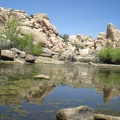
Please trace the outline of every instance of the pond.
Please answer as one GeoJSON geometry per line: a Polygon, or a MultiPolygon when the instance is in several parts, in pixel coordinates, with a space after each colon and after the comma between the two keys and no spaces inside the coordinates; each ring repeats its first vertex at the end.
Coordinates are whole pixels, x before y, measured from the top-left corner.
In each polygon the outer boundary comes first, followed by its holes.
{"type": "Polygon", "coordinates": [[[61,109],[65,108],[76,107],[81,105],[85,105],[91,107],[95,110],[95,113],[104,113],[104,114],[120,116],[120,68],[115,68],[95,67],[87,65],[63,64],[65,65],[43,64],[28,64],[6,63],[0,63],[0,119],[3,120],[56,120],[56,112],[61,109]],[[44,74],[50,76],[51,78],[50,80],[38,79],[34,79],[34,75],[44,74]]]}

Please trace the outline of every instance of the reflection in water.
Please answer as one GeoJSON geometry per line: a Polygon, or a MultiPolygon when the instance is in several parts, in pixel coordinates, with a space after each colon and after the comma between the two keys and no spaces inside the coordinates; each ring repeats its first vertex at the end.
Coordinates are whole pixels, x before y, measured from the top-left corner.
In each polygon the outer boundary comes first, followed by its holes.
{"type": "Polygon", "coordinates": [[[104,87],[103,90],[103,96],[104,94],[103,98],[105,103],[108,103],[113,99],[119,96],[120,96],[120,89],[114,88],[110,88],[104,87]]]}
{"type": "Polygon", "coordinates": [[[95,88],[97,93],[103,93],[103,99],[105,103],[109,102],[114,98],[120,95],[120,86],[119,88],[120,80],[120,76],[118,79],[119,74],[117,70],[113,71],[109,69],[96,68],[89,66],[69,65],[71,64],[63,65],[48,65],[42,64],[38,65],[26,64],[28,65],[12,64],[2,64],[4,63],[0,64],[0,104],[8,104],[12,102],[13,101],[18,101],[15,103],[19,103],[21,102],[17,99],[24,99],[28,101],[34,100],[38,98],[42,98],[50,92],[52,91],[54,85],[69,85],[74,87],[75,88],[87,87],[92,88],[96,87],[95,88]],[[36,74],[41,74],[39,73],[49,75],[52,79],[49,81],[38,81],[33,79],[36,74]],[[6,98],[9,96],[10,100],[9,103],[8,101],[9,99],[6,98]],[[115,77],[112,76],[117,76],[115,80],[115,77]],[[17,100],[12,100],[15,99],[17,100]]]}
{"type": "Polygon", "coordinates": [[[29,101],[27,102],[32,102],[38,104],[39,103],[40,104],[44,102],[45,101],[43,101],[46,95],[53,91],[54,87],[55,86],[46,85],[48,84],[44,84],[42,85],[38,85],[30,88],[27,92],[22,94],[21,92],[21,96],[23,96],[24,100],[29,101]]]}
{"type": "Polygon", "coordinates": [[[1,105],[14,104],[20,104],[21,100],[24,100],[31,101],[39,98],[40,99],[48,93],[52,91],[53,87],[53,85],[47,85],[43,82],[33,80],[33,78],[36,73],[36,71],[39,72],[41,71],[41,68],[34,67],[36,66],[34,65],[29,65],[11,64],[0,64],[0,103],[1,105]]]}
{"type": "MultiPolygon", "coordinates": [[[[103,101],[104,103],[108,103],[118,96],[120,96],[120,79],[119,74],[120,76],[119,70],[115,69],[113,70],[109,68],[108,69],[92,67],[92,66],[75,65],[69,64],[63,65],[43,64],[28,64],[24,65],[18,64],[7,64],[1,63],[0,66],[0,105],[5,106],[12,104],[19,105],[20,105],[22,101],[24,101],[38,105],[40,105],[44,104],[46,97],[47,96],[55,91],[55,86],[71,86],[75,89],[82,88],[80,89],[81,91],[83,87],[87,89],[84,89],[83,93],[89,88],[95,89],[96,93],[100,93],[102,95],[103,93],[103,101]],[[39,74],[43,74],[47,75],[51,77],[51,80],[34,80],[34,76],[39,74]]],[[[76,96],[72,95],[71,95],[69,99],[71,99],[76,96]]],[[[93,99],[94,98],[90,98],[87,102],[88,106],[89,101],[93,99]]],[[[69,95],[69,90],[68,92],[66,87],[65,90],[69,95]]],[[[64,94],[60,92],[61,96],[64,94]]],[[[85,94],[86,97],[89,94],[85,94]]],[[[79,94],[79,91],[78,93],[75,94],[79,94]]]]}

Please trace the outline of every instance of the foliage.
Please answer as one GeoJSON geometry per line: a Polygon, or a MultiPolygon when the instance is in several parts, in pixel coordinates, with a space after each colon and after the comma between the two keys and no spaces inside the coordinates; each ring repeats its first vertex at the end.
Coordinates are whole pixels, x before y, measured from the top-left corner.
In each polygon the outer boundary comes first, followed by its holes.
{"type": "Polygon", "coordinates": [[[120,48],[114,48],[114,49],[111,54],[112,62],[118,64],[120,64],[120,48]]]}
{"type": "Polygon", "coordinates": [[[112,49],[113,48],[109,47],[105,49],[104,49],[99,52],[99,56],[98,54],[100,60],[105,63],[111,63],[111,55],[112,49]]]}
{"type": "Polygon", "coordinates": [[[33,18],[35,16],[32,14],[29,16],[33,18]]]}
{"type": "Polygon", "coordinates": [[[100,60],[101,61],[105,63],[111,63],[116,64],[120,64],[120,48],[114,48],[108,47],[108,48],[101,50],[98,55],[100,60]]]}
{"type": "Polygon", "coordinates": [[[79,50],[80,49],[84,49],[84,46],[83,46],[79,44],[75,44],[75,47],[78,52],[79,50]]]}
{"type": "Polygon", "coordinates": [[[42,49],[40,44],[34,44],[34,39],[32,34],[26,34],[21,37],[20,34],[20,29],[21,31],[20,26],[20,25],[17,19],[13,19],[9,21],[6,25],[2,31],[1,29],[0,36],[0,41],[5,43],[6,41],[6,44],[8,40],[15,46],[13,47],[19,48],[17,49],[23,50],[28,53],[30,54],[37,55],[37,56],[41,54],[42,49]]]}
{"type": "Polygon", "coordinates": [[[1,29],[0,38],[2,41],[6,41],[9,40],[14,42],[15,41],[16,41],[19,35],[20,31],[19,23],[17,19],[13,19],[9,21],[8,22],[3,29],[2,31],[1,29]]]}
{"type": "Polygon", "coordinates": [[[32,54],[38,56],[41,54],[42,50],[41,44],[39,43],[34,45],[32,50],[31,53],[32,54]]]}
{"type": "Polygon", "coordinates": [[[34,39],[32,35],[30,34],[26,34],[22,37],[21,37],[17,40],[16,47],[21,50],[23,50],[28,53],[31,54],[36,55],[37,56],[41,54],[42,48],[40,44],[34,44],[34,39]]]}
{"type": "Polygon", "coordinates": [[[59,35],[64,41],[66,44],[68,42],[69,36],[70,35],[64,34],[63,35],[59,35]]]}

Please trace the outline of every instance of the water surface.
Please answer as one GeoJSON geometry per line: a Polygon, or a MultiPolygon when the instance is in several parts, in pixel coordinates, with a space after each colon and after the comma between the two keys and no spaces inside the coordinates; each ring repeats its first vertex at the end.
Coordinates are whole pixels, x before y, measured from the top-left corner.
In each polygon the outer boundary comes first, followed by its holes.
{"type": "Polygon", "coordinates": [[[86,105],[93,108],[96,113],[102,113],[115,115],[120,116],[120,68],[101,68],[89,66],[68,64],[63,65],[43,64],[28,64],[24,65],[20,64],[10,64],[0,63],[0,119],[3,120],[56,120],[56,112],[59,110],[64,108],[75,107],[82,105],[86,105]],[[43,74],[48,75],[52,78],[50,80],[38,79],[34,79],[34,75],[43,74]]]}

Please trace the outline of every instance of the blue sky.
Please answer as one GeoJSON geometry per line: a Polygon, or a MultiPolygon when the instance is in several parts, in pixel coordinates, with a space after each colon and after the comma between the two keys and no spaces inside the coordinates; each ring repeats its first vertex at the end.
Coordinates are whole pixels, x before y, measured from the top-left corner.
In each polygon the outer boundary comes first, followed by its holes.
{"type": "Polygon", "coordinates": [[[72,35],[77,34],[90,35],[96,38],[100,31],[101,32],[106,32],[106,30],[107,24],[111,22],[112,23],[119,29],[120,27],[120,0],[0,0],[0,6],[4,7],[5,8],[11,8],[21,10],[25,10],[25,12],[29,15],[37,13],[44,13],[48,14],[49,17],[52,24],[55,25],[60,35],[61,34],[65,34],[72,35]]]}

